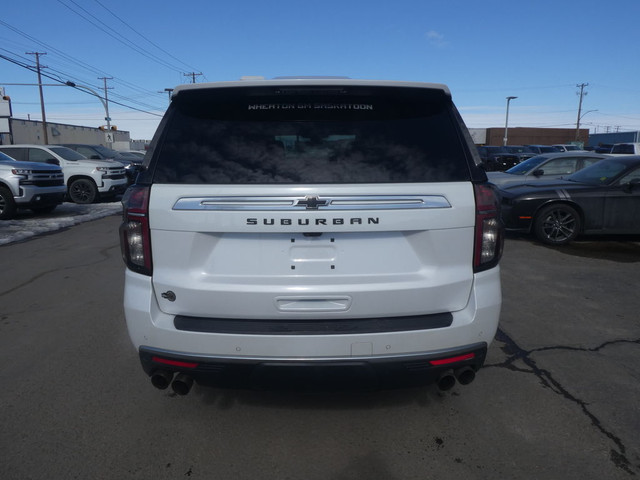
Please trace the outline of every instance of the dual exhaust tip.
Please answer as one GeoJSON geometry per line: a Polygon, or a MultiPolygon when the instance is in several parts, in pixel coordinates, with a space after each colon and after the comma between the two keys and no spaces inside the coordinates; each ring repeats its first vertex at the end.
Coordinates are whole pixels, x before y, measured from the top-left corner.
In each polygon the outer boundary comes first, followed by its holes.
{"type": "Polygon", "coordinates": [[[440,375],[436,383],[440,391],[444,391],[449,390],[455,386],[456,381],[462,385],[469,385],[475,378],[476,372],[471,366],[467,366],[454,370],[447,370],[440,375]]]}
{"type": "Polygon", "coordinates": [[[161,370],[154,372],[151,376],[152,385],[161,390],[165,390],[171,385],[173,391],[177,394],[183,396],[189,393],[193,385],[194,379],[183,373],[179,373],[174,377],[174,372],[170,372],[165,370],[161,370]]]}

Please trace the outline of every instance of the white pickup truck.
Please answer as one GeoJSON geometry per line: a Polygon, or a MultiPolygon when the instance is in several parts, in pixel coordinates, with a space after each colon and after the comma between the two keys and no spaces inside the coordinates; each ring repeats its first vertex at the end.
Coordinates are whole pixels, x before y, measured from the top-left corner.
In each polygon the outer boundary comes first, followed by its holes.
{"type": "Polygon", "coordinates": [[[618,143],[613,145],[610,155],[616,156],[619,155],[640,155],[640,143],[629,142],[631,143],[618,143]]]}
{"type": "Polygon", "coordinates": [[[36,213],[48,213],[54,210],[58,204],[63,202],[66,191],[63,173],[59,166],[30,162],[19,162],[0,152],[0,220],[8,220],[14,217],[18,209],[30,209],[36,213]]]}
{"type": "Polygon", "coordinates": [[[124,166],[120,163],[109,160],[92,160],[68,148],[57,145],[0,145],[0,152],[22,162],[36,162],[42,164],[50,164],[60,166],[64,175],[64,182],[67,187],[68,198],[75,203],[84,204],[93,203],[101,198],[114,196],[125,191],[128,185],[124,166]]]}

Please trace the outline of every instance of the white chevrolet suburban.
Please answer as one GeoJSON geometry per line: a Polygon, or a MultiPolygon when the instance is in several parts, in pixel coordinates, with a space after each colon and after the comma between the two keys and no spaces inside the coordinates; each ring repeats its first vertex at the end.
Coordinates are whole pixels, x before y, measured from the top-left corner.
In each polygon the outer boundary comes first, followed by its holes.
{"type": "Polygon", "coordinates": [[[120,163],[109,160],[91,160],[69,148],[56,145],[0,145],[0,151],[19,161],[25,161],[57,165],[62,169],[68,197],[71,201],[81,204],[90,204],[101,198],[114,196],[125,191],[128,184],[124,167],[120,163]]]}
{"type": "Polygon", "coordinates": [[[503,241],[498,199],[482,168],[473,143],[444,84],[334,79],[253,80],[179,86],[156,133],[138,179],[123,197],[123,221],[120,231],[125,273],[124,309],[130,337],[154,386],[186,395],[193,384],[239,387],[290,386],[294,388],[387,387],[436,383],[442,390],[473,381],[498,327],[501,302],[499,262],[503,241]]]}

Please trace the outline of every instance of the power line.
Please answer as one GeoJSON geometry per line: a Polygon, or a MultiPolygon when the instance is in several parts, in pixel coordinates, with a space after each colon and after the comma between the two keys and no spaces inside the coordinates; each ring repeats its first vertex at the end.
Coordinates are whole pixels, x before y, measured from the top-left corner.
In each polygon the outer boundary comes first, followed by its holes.
{"type": "MultiPolygon", "coordinates": [[[[94,101],[76,102],[67,102],[69,101],[62,102],[48,101],[46,105],[66,105],[64,106],[71,105],[94,105],[94,101]]],[[[28,102],[16,101],[12,100],[12,105],[39,105],[39,102],[28,102]]]]}
{"type": "MultiPolygon", "coordinates": [[[[102,75],[108,75],[108,73],[94,67],[81,60],[77,59],[54,47],[45,43],[9,24],[0,19],[0,24],[13,31],[13,32],[42,47],[48,51],[50,55],[53,52],[65,60],[88,71],[97,76],[102,75]]],[[[145,89],[129,82],[117,78],[114,78],[114,82],[140,92],[144,92],[157,97],[157,92],[151,90],[145,89]]],[[[69,79],[69,78],[76,79],[76,75],[68,75],[53,68],[50,63],[49,68],[50,71],[57,71],[69,79]]],[[[92,83],[84,78],[81,83],[92,83]]],[[[12,52],[8,52],[15,56],[20,56],[12,52]]],[[[59,81],[64,82],[64,79],[59,79],[59,81]]],[[[155,108],[159,107],[151,107],[155,108]]]]}
{"type": "MultiPolygon", "coordinates": [[[[79,83],[86,84],[97,89],[102,88],[94,84],[92,80],[83,79],[78,81],[77,75],[73,75],[54,68],[49,63],[48,71],[57,73],[59,83],[65,83],[67,80],[72,79],[79,83]]],[[[152,110],[161,110],[165,108],[155,105],[151,105],[120,94],[115,94],[116,97],[122,100],[127,101],[152,110]]],[[[151,96],[158,97],[157,93],[139,88],[132,84],[127,85],[128,82],[125,82],[116,80],[116,83],[138,91],[146,96],[153,95],[151,96]]],[[[1,48],[0,49],[1,50],[21,59],[28,60],[24,57],[8,50],[1,48]]],[[[105,73],[89,66],[87,69],[93,73],[106,75],[105,73]]]]}
{"type": "Polygon", "coordinates": [[[191,72],[189,73],[184,73],[183,75],[186,77],[191,77],[192,80],[191,83],[194,84],[196,83],[196,76],[201,76],[204,74],[200,73],[191,72]]]}
{"type": "MultiPolygon", "coordinates": [[[[533,90],[556,89],[569,87],[573,86],[570,84],[561,84],[557,85],[535,86],[529,86],[517,87],[509,86],[509,91],[520,91],[533,90]]],[[[497,88],[461,88],[457,89],[457,92],[472,93],[495,92],[501,92],[505,90],[502,86],[497,88]]]]}
{"type": "Polygon", "coordinates": [[[84,14],[73,8],[61,0],[56,0],[62,5],[94,26],[112,38],[126,47],[133,50],[143,56],[165,67],[178,72],[182,72],[182,69],[175,66],[169,63],[152,53],[138,46],[123,36],[114,35],[103,21],[97,17],[73,0],[67,0],[85,13],[84,14]]]}
{"type": "Polygon", "coordinates": [[[600,112],[601,115],[608,116],[614,116],[618,118],[622,118],[630,120],[639,121],[640,121],[640,117],[631,117],[615,114],[611,114],[600,112]]]}
{"type": "MultiPolygon", "coordinates": [[[[76,75],[72,75],[52,68],[49,69],[58,73],[58,81],[64,83],[69,79],[76,80],[75,83],[80,83],[85,84],[93,88],[97,89],[104,88],[94,84],[92,80],[77,80],[76,75]]],[[[156,105],[152,105],[148,103],[141,102],[129,96],[122,95],[114,92],[113,96],[122,100],[153,110],[162,110],[163,108],[156,105]]],[[[122,84],[122,82],[118,82],[114,77],[108,77],[115,80],[114,83],[122,84]]],[[[142,91],[141,91],[144,96],[148,96],[150,95],[142,91]]],[[[103,78],[102,76],[97,78],[103,78]]],[[[154,96],[156,96],[154,92],[154,96]]]]}
{"type": "MultiPolygon", "coordinates": [[[[129,109],[141,112],[147,114],[155,116],[162,117],[163,115],[133,107],[134,106],[123,104],[123,103],[111,100],[111,104],[112,103],[122,106],[129,109]]],[[[0,58],[32,71],[37,71],[29,65],[24,64],[8,57],[4,55],[0,54],[0,58]]],[[[55,77],[43,73],[42,76],[43,76],[64,85],[67,83],[55,77]]],[[[71,87],[77,89],[83,92],[83,90],[77,87],[71,87]]]]}
{"type": "Polygon", "coordinates": [[[110,14],[127,27],[137,35],[162,52],[180,63],[195,72],[196,68],[191,66],[187,64],[164,49],[142,34],[134,28],[128,23],[116,14],[106,6],[98,0],[93,0],[110,14]]]}

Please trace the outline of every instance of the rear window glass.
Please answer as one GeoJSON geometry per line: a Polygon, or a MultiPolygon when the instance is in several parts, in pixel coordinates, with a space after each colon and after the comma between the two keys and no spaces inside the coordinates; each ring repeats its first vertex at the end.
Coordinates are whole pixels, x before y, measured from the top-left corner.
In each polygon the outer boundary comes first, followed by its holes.
{"type": "Polygon", "coordinates": [[[633,154],[634,152],[634,145],[628,144],[621,144],[619,145],[614,145],[611,151],[611,153],[624,154],[633,154]]]}
{"type": "Polygon", "coordinates": [[[285,88],[277,90],[243,88],[182,91],[173,102],[156,149],[153,173],[154,183],[229,184],[394,183],[456,181],[468,180],[470,175],[459,125],[450,98],[438,90],[418,89],[342,89],[333,87],[325,89],[285,88]]]}

